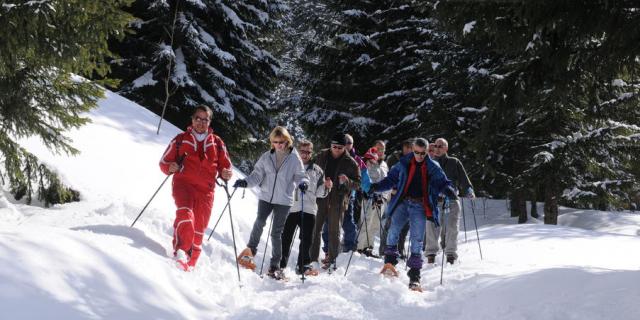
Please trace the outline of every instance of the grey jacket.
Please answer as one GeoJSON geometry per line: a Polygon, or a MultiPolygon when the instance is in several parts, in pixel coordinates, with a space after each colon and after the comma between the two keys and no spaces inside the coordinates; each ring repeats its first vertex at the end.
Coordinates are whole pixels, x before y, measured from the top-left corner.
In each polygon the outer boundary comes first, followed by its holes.
{"type": "Polygon", "coordinates": [[[310,183],[305,174],[302,161],[298,153],[295,149],[290,147],[288,156],[287,154],[279,170],[276,170],[276,157],[275,150],[273,149],[264,153],[256,163],[253,170],[250,175],[246,177],[247,187],[252,187],[259,186],[260,190],[259,199],[269,203],[290,206],[294,205],[294,191],[299,184],[303,182],[310,183]]]}
{"type": "Polygon", "coordinates": [[[324,185],[324,171],[316,164],[312,162],[306,166],[306,175],[310,185],[304,195],[303,201],[302,202],[300,190],[296,188],[294,196],[294,203],[289,212],[300,212],[300,211],[314,215],[316,215],[318,207],[317,208],[316,198],[325,198],[332,189],[326,189],[324,185]],[[304,208],[300,207],[304,204],[304,208]]]}

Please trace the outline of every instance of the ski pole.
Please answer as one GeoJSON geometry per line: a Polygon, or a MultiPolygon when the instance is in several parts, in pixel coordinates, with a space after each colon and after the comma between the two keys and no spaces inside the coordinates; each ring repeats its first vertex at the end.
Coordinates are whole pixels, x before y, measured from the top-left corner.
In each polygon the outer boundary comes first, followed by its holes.
{"type": "Polygon", "coordinates": [[[272,211],[271,218],[272,216],[271,220],[267,235],[267,240],[265,244],[264,252],[262,261],[261,266],[260,272],[259,274],[261,278],[263,277],[262,275],[263,271],[264,263],[266,255],[266,252],[268,245],[270,237],[271,230],[273,223],[275,213],[273,212],[272,211]]]}
{"type": "MultiPolygon", "coordinates": [[[[169,177],[173,175],[173,173],[167,175],[160,185],[154,193],[146,204],[133,222],[130,227],[132,228],[141,216],[145,210],[169,178],[169,177]]],[[[187,153],[186,153],[180,157],[177,162],[179,168],[178,172],[182,167],[182,163],[184,159],[187,155],[187,153]]]]}
{"type": "MultiPolygon", "coordinates": [[[[305,280],[304,259],[305,255],[304,254],[305,252],[304,245],[304,201],[305,191],[301,191],[301,200],[300,223],[300,242],[301,252],[299,252],[298,257],[298,262],[302,261],[303,266],[297,266],[302,268],[301,277],[302,282],[303,284],[305,280]]],[[[293,244],[293,239],[292,242],[293,244]]]]}
{"type": "Polygon", "coordinates": [[[480,242],[479,234],[476,220],[475,211],[474,201],[472,199],[472,209],[474,221],[477,237],[477,238],[481,260],[483,260],[483,257],[480,242]]]}
{"type": "MultiPolygon", "coordinates": [[[[446,221],[450,208],[449,198],[445,198],[445,207],[444,214],[441,220],[444,221],[444,226],[442,226],[444,229],[444,234],[446,234],[446,225],[447,225],[446,221]]],[[[443,274],[445,259],[445,248],[443,245],[442,250],[442,255],[441,272],[440,285],[442,285],[443,281],[443,274]]]]}
{"type": "Polygon", "coordinates": [[[460,201],[463,221],[464,232],[465,240],[465,244],[467,241],[467,232],[465,215],[464,202],[464,198],[461,198],[460,201]]]}
{"type": "MultiPolygon", "coordinates": [[[[362,224],[366,221],[366,217],[368,209],[372,206],[370,205],[369,204],[369,208],[364,208],[366,209],[364,213],[364,219],[362,219],[357,233],[356,240],[359,236],[360,232],[362,228],[362,224]]],[[[344,276],[346,277],[354,252],[352,249],[345,272],[344,276]]],[[[372,203],[372,202],[371,198],[368,202],[372,203]]]]}
{"type": "MultiPolygon", "coordinates": [[[[224,188],[228,198],[228,205],[229,209],[228,209],[230,220],[230,221],[232,236],[234,251],[234,257],[238,256],[237,252],[237,248],[236,244],[234,227],[233,223],[232,214],[230,203],[231,198],[233,194],[229,195],[227,181],[224,181],[224,188]]],[[[242,287],[240,275],[240,271],[239,266],[238,259],[233,259],[236,261],[236,265],[239,284],[240,288],[242,287]]],[[[234,194],[237,189],[238,188],[234,188],[234,194]]],[[[223,212],[224,214],[224,209],[223,212]]]]}
{"type": "MultiPolygon", "coordinates": [[[[218,225],[221,220],[222,216],[223,216],[225,211],[227,208],[228,206],[230,209],[230,202],[232,198],[237,190],[237,188],[236,186],[230,196],[228,192],[227,193],[227,199],[228,199],[227,203],[221,212],[221,213],[216,223],[212,229],[209,236],[207,240],[209,241],[210,240],[218,225]]],[[[226,192],[229,189],[225,189],[226,192]]],[[[225,184],[227,183],[225,180],[225,184]]],[[[219,185],[223,186],[220,184],[219,184],[219,185]]]]}
{"type": "Polygon", "coordinates": [[[163,181],[146,204],[138,215],[133,222],[130,227],[133,227],[138,220],[141,216],[147,207],[148,206],[159,191],[171,175],[167,175],[163,181]]]}

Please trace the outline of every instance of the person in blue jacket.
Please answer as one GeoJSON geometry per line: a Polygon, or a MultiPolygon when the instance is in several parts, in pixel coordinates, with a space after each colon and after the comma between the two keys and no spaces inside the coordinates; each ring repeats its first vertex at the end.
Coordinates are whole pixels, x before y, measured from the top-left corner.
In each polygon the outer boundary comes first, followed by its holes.
{"type": "Polygon", "coordinates": [[[443,194],[450,199],[456,199],[457,197],[451,183],[437,162],[430,159],[427,155],[429,142],[423,138],[416,138],[413,148],[413,152],[402,157],[397,164],[393,166],[386,178],[379,182],[371,185],[370,193],[374,192],[379,193],[395,188],[397,192],[390,201],[385,214],[392,222],[388,233],[385,251],[385,264],[381,272],[386,275],[399,275],[395,269],[399,255],[397,245],[400,231],[408,220],[410,228],[410,256],[407,262],[409,268],[408,275],[410,279],[409,288],[413,290],[421,290],[420,283],[420,271],[422,267],[422,252],[425,230],[427,221],[438,225],[439,215],[437,204],[439,194],[443,194]]]}

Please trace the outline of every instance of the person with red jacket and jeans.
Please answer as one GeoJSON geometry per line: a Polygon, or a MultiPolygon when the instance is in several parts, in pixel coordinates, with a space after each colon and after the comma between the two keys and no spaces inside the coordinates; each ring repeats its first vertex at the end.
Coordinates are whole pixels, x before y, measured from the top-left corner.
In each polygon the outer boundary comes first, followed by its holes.
{"type": "Polygon", "coordinates": [[[391,225],[387,236],[385,252],[385,264],[381,272],[386,275],[398,276],[395,266],[398,262],[398,250],[397,245],[401,229],[408,221],[410,229],[410,256],[407,262],[410,289],[421,291],[420,282],[420,271],[422,267],[422,252],[425,230],[427,221],[438,225],[439,210],[437,205],[439,195],[442,193],[450,199],[458,199],[452,186],[441,167],[427,156],[428,141],[423,138],[417,138],[413,146],[413,152],[402,157],[382,181],[372,184],[369,193],[379,193],[395,188],[397,192],[390,201],[385,213],[387,219],[391,219],[391,225]]]}
{"type": "Polygon", "coordinates": [[[192,118],[192,125],[184,132],[177,135],[171,142],[164,153],[160,161],[160,168],[164,174],[173,174],[172,187],[172,193],[177,209],[174,224],[173,243],[174,255],[177,265],[186,272],[195,266],[200,255],[204,231],[208,224],[213,206],[215,183],[218,176],[227,182],[232,176],[230,159],[223,140],[215,134],[209,126],[213,111],[205,105],[200,105],[195,108],[192,118]]]}

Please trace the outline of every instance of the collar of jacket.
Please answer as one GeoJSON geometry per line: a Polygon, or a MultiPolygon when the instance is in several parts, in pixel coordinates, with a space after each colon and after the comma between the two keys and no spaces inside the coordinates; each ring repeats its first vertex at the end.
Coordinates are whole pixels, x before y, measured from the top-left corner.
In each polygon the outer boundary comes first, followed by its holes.
{"type": "MultiPolygon", "coordinates": [[[[195,135],[196,133],[192,126],[188,126],[186,132],[189,132],[187,133],[195,135]]],[[[207,134],[213,134],[213,129],[210,127],[208,127],[207,130],[207,134]]]]}
{"type": "MultiPolygon", "coordinates": [[[[287,147],[289,153],[293,153],[294,148],[292,146],[288,146],[290,147],[287,147]]],[[[275,148],[271,148],[270,153],[273,154],[276,152],[275,148]]]]}

